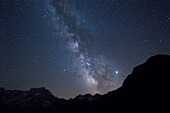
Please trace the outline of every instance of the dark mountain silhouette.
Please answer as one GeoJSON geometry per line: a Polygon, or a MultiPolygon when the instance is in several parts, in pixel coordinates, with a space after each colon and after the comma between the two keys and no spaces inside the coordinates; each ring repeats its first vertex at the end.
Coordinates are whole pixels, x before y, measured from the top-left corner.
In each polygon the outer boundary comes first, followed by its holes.
{"type": "Polygon", "coordinates": [[[99,113],[112,113],[116,112],[117,113],[124,112],[137,113],[158,112],[170,112],[169,104],[170,100],[170,70],[170,56],[168,55],[157,55],[148,59],[145,63],[138,66],[134,68],[132,73],[124,80],[122,87],[114,91],[112,91],[104,95],[97,101],[92,105],[91,106],[90,102],[88,106],[85,106],[90,109],[83,108],[83,105],[79,111],[83,110],[85,112],[91,112],[91,111],[99,113]]]}
{"type": "Polygon", "coordinates": [[[34,88],[28,91],[10,90],[6,90],[0,87],[0,113],[88,113],[86,112],[93,113],[121,113],[123,112],[140,113],[157,112],[166,113],[170,112],[170,81],[169,77],[170,75],[170,55],[157,55],[148,59],[145,63],[138,66],[134,68],[132,73],[124,80],[122,87],[121,87],[114,91],[109,92],[104,95],[95,94],[94,96],[89,94],[84,95],[80,95],[72,99],[67,100],[58,98],[53,96],[49,91],[44,88],[34,88]]]}

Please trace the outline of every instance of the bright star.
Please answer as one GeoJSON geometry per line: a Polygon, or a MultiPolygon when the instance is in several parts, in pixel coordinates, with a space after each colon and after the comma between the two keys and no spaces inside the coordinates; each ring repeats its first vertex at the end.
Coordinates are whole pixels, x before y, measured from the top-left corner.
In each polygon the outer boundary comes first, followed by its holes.
{"type": "Polygon", "coordinates": [[[117,74],[120,72],[116,71],[114,72],[117,74]]]}

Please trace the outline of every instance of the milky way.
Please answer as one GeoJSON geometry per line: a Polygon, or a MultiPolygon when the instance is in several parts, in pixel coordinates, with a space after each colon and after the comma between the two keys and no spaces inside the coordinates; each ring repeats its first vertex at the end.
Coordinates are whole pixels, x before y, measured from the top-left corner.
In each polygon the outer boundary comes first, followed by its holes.
{"type": "Polygon", "coordinates": [[[74,15],[74,6],[76,6],[76,2],[69,0],[52,0],[51,3],[55,10],[55,13],[56,17],[55,21],[58,27],[57,27],[60,34],[66,43],[63,42],[70,52],[73,53],[74,58],[72,59],[74,63],[72,66],[77,69],[77,74],[78,74],[83,77],[85,83],[89,92],[93,94],[98,93],[107,93],[105,92],[111,90],[114,88],[118,85],[117,83],[118,79],[116,71],[114,67],[114,64],[111,64],[107,58],[108,57],[101,54],[98,54],[96,49],[92,49],[97,47],[97,45],[95,41],[91,41],[95,38],[97,38],[93,33],[82,24],[84,22],[78,22],[76,15],[74,15]]]}
{"type": "Polygon", "coordinates": [[[106,93],[111,90],[114,90],[122,85],[123,81],[132,71],[134,67],[146,61],[151,56],[158,54],[170,54],[170,6],[170,0],[0,0],[0,81],[0,86],[9,89],[27,90],[34,87],[45,87],[51,91],[55,96],[69,99],[81,94],[85,94],[89,93],[93,94],[98,93],[106,93]]]}

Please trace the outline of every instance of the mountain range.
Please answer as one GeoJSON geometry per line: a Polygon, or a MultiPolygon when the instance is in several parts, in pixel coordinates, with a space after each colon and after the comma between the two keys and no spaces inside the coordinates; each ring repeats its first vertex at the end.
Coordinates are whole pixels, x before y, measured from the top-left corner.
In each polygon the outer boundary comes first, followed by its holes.
{"type": "Polygon", "coordinates": [[[28,91],[14,90],[7,90],[3,88],[0,88],[0,113],[88,113],[86,112],[93,113],[120,113],[124,112],[139,113],[158,112],[165,113],[170,113],[170,78],[169,80],[170,72],[170,55],[157,55],[151,57],[144,63],[134,68],[131,74],[127,76],[123,83],[121,87],[113,91],[108,92],[108,93],[103,95],[97,94],[93,95],[89,94],[83,95],[79,95],[72,99],[66,100],[55,97],[52,93],[45,88],[41,87],[42,88],[32,88],[28,91]]]}

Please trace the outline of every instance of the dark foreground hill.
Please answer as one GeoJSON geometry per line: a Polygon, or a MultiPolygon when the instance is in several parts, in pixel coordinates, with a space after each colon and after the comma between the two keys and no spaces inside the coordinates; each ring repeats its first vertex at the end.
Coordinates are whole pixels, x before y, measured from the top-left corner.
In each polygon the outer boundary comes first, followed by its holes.
{"type": "Polygon", "coordinates": [[[145,63],[138,66],[134,68],[132,73],[124,80],[122,87],[114,91],[112,91],[102,96],[97,94],[93,96],[89,94],[84,95],[80,95],[73,99],[67,100],[57,98],[52,95],[49,91],[44,88],[33,88],[28,91],[10,90],[6,90],[0,87],[0,113],[88,113],[86,112],[93,113],[120,113],[124,112],[133,113],[145,113],[152,112],[170,113],[170,73],[170,55],[157,55],[148,59],[145,63]]]}

